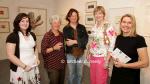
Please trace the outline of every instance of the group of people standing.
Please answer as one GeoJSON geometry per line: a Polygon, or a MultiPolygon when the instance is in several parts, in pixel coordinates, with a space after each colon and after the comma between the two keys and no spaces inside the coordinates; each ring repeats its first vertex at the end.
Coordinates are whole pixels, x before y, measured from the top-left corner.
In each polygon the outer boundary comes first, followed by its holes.
{"type": "MultiPolygon", "coordinates": [[[[63,33],[59,31],[61,24],[61,18],[57,15],[53,15],[50,20],[51,27],[49,31],[45,33],[41,43],[41,51],[44,61],[44,65],[48,74],[49,79],[51,84],[64,84],[65,73],[66,63],[68,67],[68,73],[67,84],[82,84],[83,62],[85,60],[84,53],[88,53],[86,55],[87,60],[90,62],[90,84],[108,84],[108,78],[109,66],[110,60],[113,60],[113,66],[112,75],[110,80],[110,84],[140,84],[140,68],[147,67],[149,63],[147,51],[147,46],[144,38],[136,33],[136,24],[135,17],[130,14],[126,14],[121,17],[120,24],[120,34],[117,35],[115,29],[105,18],[106,14],[103,6],[98,6],[94,9],[93,14],[95,19],[95,23],[91,30],[91,41],[88,43],[89,38],[85,26],[79,23],[79,13],[76,9],[72,8],[69,10],[66,16],[66,21],[67,19],[68,23],[63,29],[63,33]],[[119,60],[112,57],[112,51],[117,48],[118,48],[128,56],[132,59],[127,63],[123,63],[119,60]],[[87,52],[84,52],[86,48],[87,46],[87,52]]],[[[40,63],[36,46],[36,38],[35,33],[31,32],[31,28],[30,19],[28,15],[24,13],[19,13],[16,17],[13,24],[14,26],[14,31],[7,37],[6,44],[7,54],[10,61],[10,84],[40,84],[40,78],[38,66],[40,63]]]]}

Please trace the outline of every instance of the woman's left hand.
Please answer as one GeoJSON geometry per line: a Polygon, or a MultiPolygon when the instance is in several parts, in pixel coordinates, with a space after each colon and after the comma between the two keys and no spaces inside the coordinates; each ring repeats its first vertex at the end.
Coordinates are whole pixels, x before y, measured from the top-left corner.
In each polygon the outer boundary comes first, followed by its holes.
{"type": "Polygon", "coordinates": [[[120,68],[122,68],[124,64],[125,63],[120,62],[118,59],[114,59],[114,63],[115,67],[120,68]]]}
{"type": "Polygon", "coordinates": [[[36,59],[36,64],[39,65],[40,64],[40,60],[38,59],[36,59]]]}

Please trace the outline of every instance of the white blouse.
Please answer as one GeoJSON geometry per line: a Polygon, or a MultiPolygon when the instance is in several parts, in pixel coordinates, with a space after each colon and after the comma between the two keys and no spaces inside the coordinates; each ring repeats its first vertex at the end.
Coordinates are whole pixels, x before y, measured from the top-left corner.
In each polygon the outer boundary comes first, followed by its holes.
{"type": "Polygon", "coordinates": [[[35,42],[31,34],[27,37],[27,38],[26,40],[21,32],[19,32],[20,43],[19,47],[20,45],[20,60],[27,65],[31,66],[35,65],[36,57],[34,51],[35,42]]]}
{"type": "Polygon", "coordinates": [[[36,65],[36,57],[34,51],[35,42],[31,34],[25,39],[25,38],[21,32],[18,32],[19,36],[19,40],[20,44],[19,42],[20,54],[20,60],[25,64],[31,66],[32,68],[31,70],[27,72],[23,69],[20,67],[18,67],[16,72],[15,72],[11,70],[10,71],[10,82],[14,84],[23,84],[21,83],[29,84],[29,81],[35,84],[36,82],[36,84],[40,84],[39,77],[39,71],[38,67],[33,67],[34,66],[36,65]]]}
{"type": "Polygon", "coordinates": [[[109,25],[107,29],[106,28],[106,33],[110,41],[110,45],[108,46],[105,45],[104,40],[104,28],[100,27],[97,28],[96,25],[92,28],[91,33],[92,42],[90,44],[90,54],[91,52],[92,56],[97,57],[103,57],[107,55],[107,51],[108,51],[112,52],[115,44],[116,34],[116,33],[113,27],[109,25]]]}

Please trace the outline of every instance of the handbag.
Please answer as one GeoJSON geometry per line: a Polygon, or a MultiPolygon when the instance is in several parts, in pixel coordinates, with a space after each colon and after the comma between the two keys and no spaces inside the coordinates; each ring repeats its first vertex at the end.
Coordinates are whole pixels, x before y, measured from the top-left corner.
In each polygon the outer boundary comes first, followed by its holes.
{"type": "Polygon", "coordinates": [[[78,47],[73,47],[71,52],[73,56],[75,56],[77,58],[83,55],[84,54],[84,50],[78,47]]]}
{"type": "MultiPolygon", "coordinates": [[[[73,46],[71,52],[71,54],[77,58],[83,55],[84,53],[84,49],[80,48],[77,46],[73,46]]],[[[77,40],[77,30],[74,30],[74,40],[77,40]]]]}

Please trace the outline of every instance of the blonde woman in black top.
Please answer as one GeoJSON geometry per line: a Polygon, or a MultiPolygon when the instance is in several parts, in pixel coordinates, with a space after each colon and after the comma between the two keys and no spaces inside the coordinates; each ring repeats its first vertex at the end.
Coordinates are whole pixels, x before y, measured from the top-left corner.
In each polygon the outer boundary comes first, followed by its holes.
{"type": "Polygon", "coordinates": [[[137,34],[136,31],[136,23],[134,15],[126,14],[122,16],[120,23],[120,32],[121,32],[119,36],[117,36],[115,47],[116,48],[118,48],[124,53],[132,59],[127,63],[123,63],[119,61],[121,60],[115,59],[114,60],[114,64],[110,84],[140,84],[140,69],[143,68],[148,67],[149,63],[149,60],[147,50],[147,46],[144,37],[137,34]]]}

